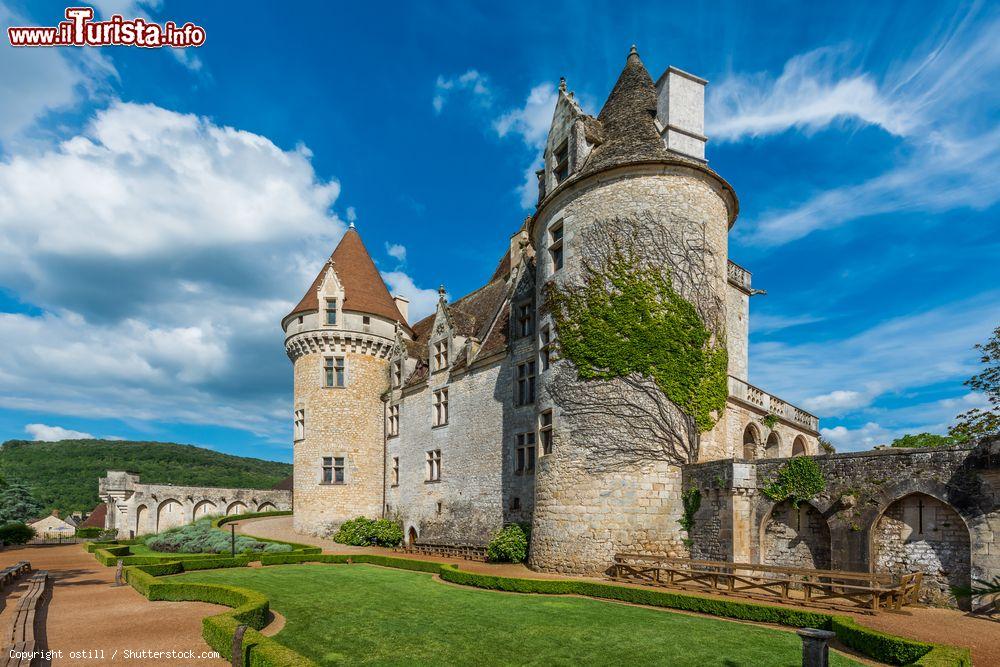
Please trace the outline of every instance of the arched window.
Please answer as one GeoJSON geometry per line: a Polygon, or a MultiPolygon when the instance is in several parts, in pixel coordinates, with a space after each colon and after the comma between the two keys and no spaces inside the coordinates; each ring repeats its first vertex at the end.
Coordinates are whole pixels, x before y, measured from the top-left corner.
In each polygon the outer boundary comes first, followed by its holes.
{"type": "Polygon", "coordinates": [[[806,446],[804,438],[800,435],[794,439],[793,443],[792,452],[792,456],[801,456],[807,454],[806,446]]]}
{"type": "Polygon", "coordinates": [[[778,434],[772,430],[767,439],[765,449],[765,458],[778,458],[780,455],[780,440],[778,434]]]}
{"type": "Polygon", "coordinates": [[[755,425],[751,423],[746,426],[743,437],[743,458],[750,460],[756,459],[758,447],[760,440],[759,434],[755,425]]]}

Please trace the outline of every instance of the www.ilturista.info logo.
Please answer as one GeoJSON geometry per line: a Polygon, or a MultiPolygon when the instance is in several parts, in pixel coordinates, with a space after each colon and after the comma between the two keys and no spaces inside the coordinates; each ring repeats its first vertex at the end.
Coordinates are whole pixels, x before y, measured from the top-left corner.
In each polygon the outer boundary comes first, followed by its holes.
{"type": "Polygon", "coordinates": [[[206,36],[205,29],[190,22],[178,27],[175,22],[169,21],[161,25],[139,18],[128,20],[117,14],[113,15],[106,21],[93,21],[95,11],[90,7],[70,7],[65,10],[66,20],[53,27],[12,26],[7,29],[10,44],[15,47],[94,46],[136,46],[146,48],[172,47],[177,48],[198,47],[205,43],[206,36]]]}

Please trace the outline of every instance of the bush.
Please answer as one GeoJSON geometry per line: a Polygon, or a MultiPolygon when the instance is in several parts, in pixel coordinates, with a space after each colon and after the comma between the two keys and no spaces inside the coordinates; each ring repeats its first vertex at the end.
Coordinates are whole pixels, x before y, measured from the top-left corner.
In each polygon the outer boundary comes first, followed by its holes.
{"type": "Polygon", "coordinates": [[[36,530],[24,523],[14,522],[0,526],[0,544],[11,545],[18,545],[25,544],[36,536],[36,530]]]}
{"type": "Polygon", "coordinates": [[[490,562],[512,562],[516,563],[523,562],[527,556],[528,546],[528,539],[523,529],[517,523],[505,527],[496,533],[491,540],[487,548],[487,557],[490,562]]]}
{"type": "Polygon", "coordinates": [[[104,530],[98,527],[82,527],[76,529],[75,536],[79,538],[98,538],[104,530]]]}
{"type": "Polygon", "coordinates": [[[343,544],[358,546],[370,546],[397,547],[403,540],[402,528],[396,523],[388,519],[373,520],[360,516],[352,520],[345,521],[331,538],[336,542],[343,544]]]}
{"type": "MultiPolygon", "coordinates": [[[[170,529],[155,535],[145,538],[146,545],[155,551],[170,553],[211,554],[229,553],[232,548],[231,536],[224,531],[213,528],[211,519],[206,518],[189,525],[170,529]]],[[[260,541],[246,536],[237,535],[235,539],[235,553],[278,553],[287,552],[293,549],[291,545],[260,541]]]]}

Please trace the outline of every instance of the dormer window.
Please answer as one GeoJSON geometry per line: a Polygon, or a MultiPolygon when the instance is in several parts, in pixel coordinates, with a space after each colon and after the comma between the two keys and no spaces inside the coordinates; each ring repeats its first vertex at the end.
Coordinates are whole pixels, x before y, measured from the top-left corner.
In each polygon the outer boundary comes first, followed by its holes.
{"type": "Polygon", "coordinates": [[[553,172],[556,184],[562,183],[569,175],[569,157],[568,140],[564,140],[556,150],[554,156],[555,163],[553,172]]]}
{"type": "Polygon", "coordinates": [[[563,244],[564,229],[562,220],[560,220],[549,229],[549,244],[548,248],[553,267],[553,272],[560,270],[563,266],[564,253],[563,244]]]}
{"type": "Polygon", "coordinates": [[[434,350],[435,370],[442,370],[448,366],[448,340],[443,340],[434,344],[434,350]]]}
{"type": "Polygon", "coordinates": [[[520,337],[525,337],[533,335],[533,309],[531,303],[518,305],[517,316],[517,321],[518,333],[520,337]]]}
{"type": "Polygon", "coordinates": [[[338,303],[337,299],[326,299],[325,316],[325,323],[328,325],[335,325],[338,323],[337,314],[337,307],[338,303]]]}

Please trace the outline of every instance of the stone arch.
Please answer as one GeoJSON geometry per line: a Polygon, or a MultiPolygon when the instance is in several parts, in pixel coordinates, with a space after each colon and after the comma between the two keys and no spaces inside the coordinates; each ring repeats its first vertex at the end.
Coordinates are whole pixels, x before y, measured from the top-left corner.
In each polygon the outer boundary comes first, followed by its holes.
{"type": "Polygon", "coordinates": [[[781,442],[780,437],[776,431],[772,430],[768,436],[765,446],[765,458],[779,458],[780,454],[781,442]]]}
{"type": "Polygon", "coordinates": [[[182,503],[176,499],[171,498],[161,501],[157,509],[156,532],[161,532],[168,529],[184,525],[186,522],[182,503]]]}
{"type": "Polygon", "coordinates": [[[760,441],[760,433],[755,424],[749,423],[744,430],[743,437],[743,459],[752,460],[757,458],[757,452],[760,441]]]}
{"type": "Polygon", "coordinates": [[[215,503],[209,500],[202,500],[195,505],[193,511],[193,520],[197,520],[209,516],[217,515],[219,510],[215,503]]]}
{"type": "Polygon", "coordinates": [[[951,591],[952,586],[969,586],[971,579],[971,539],[969,527],[957,509],[940,497],[919,490],[901,496],[884,507],[872,525],[870,534],[871,554],[871,566],[875,572],[890,573],[898,576],[913,571],[922,571],[924,575],[921,597],[927,603],[953,605],[957,602],[951,591]]]}
{"type": "Polygon", "coordinates": [[[270,502],[267,501],[260,503],[257,509],[257,512],[265,512],[276,511],[276,506],[270,502]]]}
{"type": "Polygon", "coordinates": [[[797,435],[793,441],[791,456],[802,456],[807,454],[807,448],[805,439],[801,435],[797,435]]]}
{"type": "Polygon", "coordinates": [[[143,504],[138,506],[136,510],[136,521],[134,535],[137,536],[150,532],[149,519],[149,511],[147,506],[143,504]]]}
{"type": "Polygon", "coordinates": [[[764,518],[760,530],[760,562],[766,565],[796,567],[815,569],[831,569],[831,533],[827,520],[814,505],[807,502],[801,503],[795,508],[789,499],[774,505],[764,518]]]}
{"type": "Polygon", "coordinates": [[[241,501],[235,501],[230,503],[226,511],[226,515],[237,515],[247,513],[248,509],[247,505],[241,501]]]}

